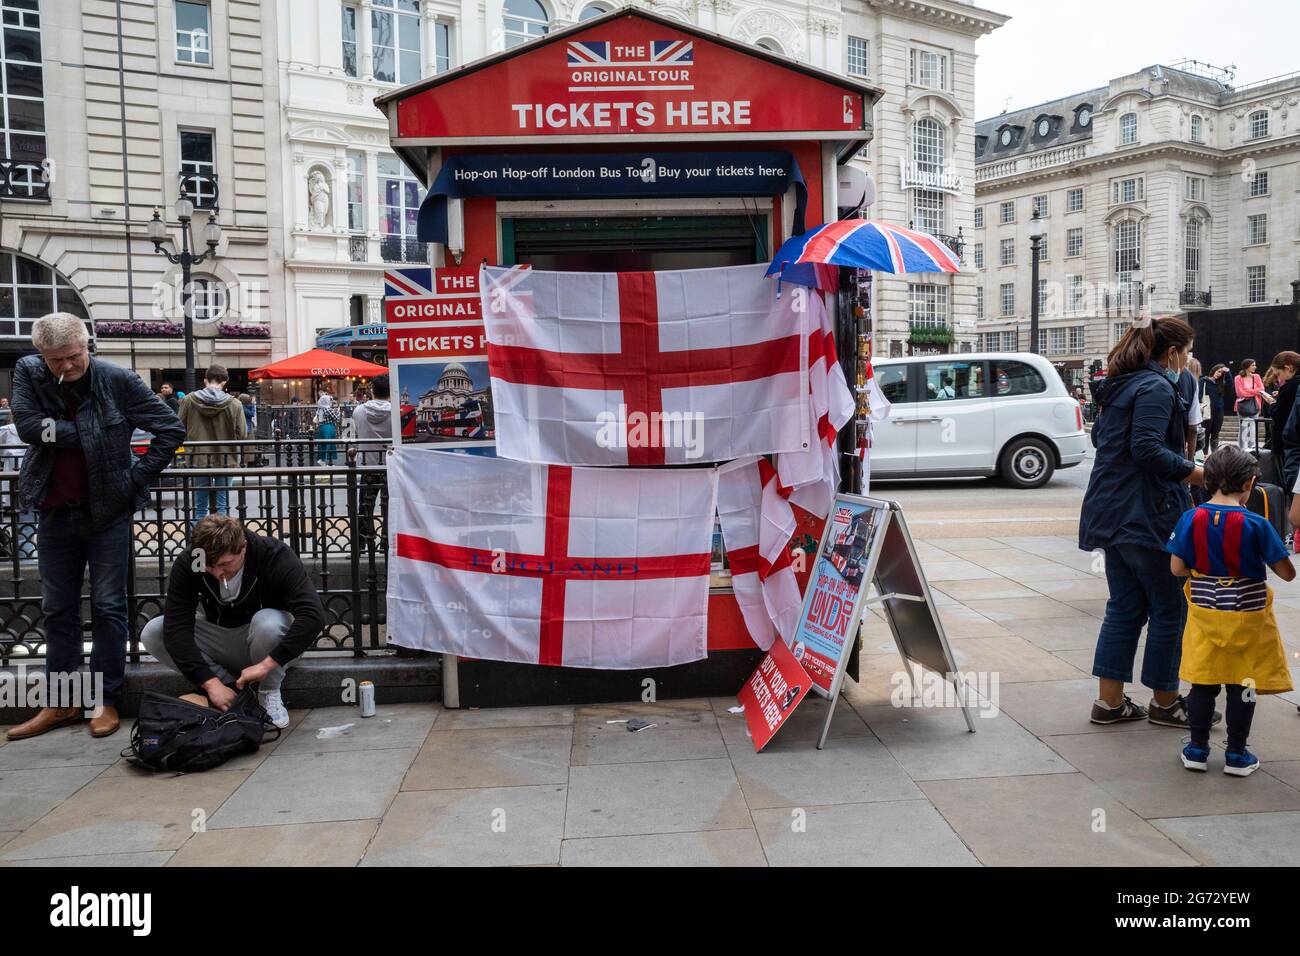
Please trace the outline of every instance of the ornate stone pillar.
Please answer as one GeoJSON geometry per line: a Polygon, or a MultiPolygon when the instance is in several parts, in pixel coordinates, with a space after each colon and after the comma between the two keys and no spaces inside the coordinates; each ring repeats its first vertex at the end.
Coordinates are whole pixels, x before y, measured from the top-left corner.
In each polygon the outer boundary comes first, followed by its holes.
{"type": "Polygon", "coordinates": [[[362,0],[358,12],[359,21],[358,26],[358,39],[360,58],[359,74],[362,80],[366,82],[374,82],[374,61],[372,45],[372,5],[371,0],[362,0]]]}

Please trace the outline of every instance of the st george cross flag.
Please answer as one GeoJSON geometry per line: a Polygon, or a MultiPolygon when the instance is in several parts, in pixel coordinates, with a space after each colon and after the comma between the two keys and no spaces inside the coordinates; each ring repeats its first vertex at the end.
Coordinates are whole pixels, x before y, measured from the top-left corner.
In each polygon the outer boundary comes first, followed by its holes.
{"type": "Polygon", "coordinates": [[[716,469],[605,469],[539,465],[407,446],[390,455],[388,640],[401,646],[495,660],[578,667],[623,669],[669,666],[706,657],[706,621],[716,480],[716,469]]]}
{"type": "Polygon", "coordinates": [[[776,472],[765,458],[750,458],[729,463],[719,468],[717,507],[732,578],[733,591],[750,635],[761,649],[768,650],[778,636],[789,643],[797,627],[803,600],[791,561],[791,538],[796,528],[796,520],[789,502],[778,493],[776,472]]]}
{"type": "Polygon", "coordinates": [[[518,460],[544,463],[641,466],[729,460],[755,454],[807,451],[815,439],[809,411],[808,356],[809,312],[798,307],[817,296],[777,296],[777,283],[763,279],[764,265],[657,272],[613,273],[567,273],[483,267],[480,279],[499,455],[518,460]]]}

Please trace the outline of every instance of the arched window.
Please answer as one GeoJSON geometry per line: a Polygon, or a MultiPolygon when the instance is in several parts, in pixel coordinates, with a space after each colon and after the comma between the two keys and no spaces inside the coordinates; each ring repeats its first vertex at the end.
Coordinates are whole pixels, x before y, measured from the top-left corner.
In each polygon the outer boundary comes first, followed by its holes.
{"type": "Polygon", "coordinates": [[[189,286],[190,302],[194,322],[200,324],[208,324],[218,321],[225,315],[227,304],[225,285],[210,275],[193,278],[189,286]]]}
{"type": "Polygon", "coordinates": [[[60,311],[70,313],[88,321],[89,313],[79,294],[66,279],[50,267],[39,261],[12,252],[0,252],[0,336],[18,336],[29,337],[35,320],[51,312],[60,311]]]}
{"type": "Polygon", "coordinates": [[[512,48],[545,35],[548,31],[549,19],[546,9],[538,0],[505,0],[503,21],[506,49],[512,48]]]}
{"type": "Polygon", "coordinates": [[[755,41],[755,46],[775,54],[781,55],[785,55],[784,49],[778,42],[771,38],[764,37],[755,41]]]}
{"type": "Polygon", "coordinates": [[[596,18],[610,12],[612,8],[605,4],[601,3],[592,3],[583,9],[578,18],[580,22],[596,18]]]}
{"type": "Polygon", "coordinates": [[[924,118],[913,123],[913,158],[921,172],[938,172],[943,170],[945,154],[945,140],[943,128],[937,121],[931,118],[924,118]]]}
{"type": "Polygon", "coordinates": [[[1204,142],[1203,124],[1203,118],[1198,114],[1194,114],[1191,118],[1190,123],[1190,138],[1193,143],[1200,143],[1204,142]]]}
{"type": "Polygon", "coordinates": [[[1258,110],[1249,114],[1249,138],[1254,139],[1264,137],[1269,135],[1269,112],[1266,110],[1258,110]]]}
{"type": "Polygon", "coordinates": [[[1138,126],[1136,113],[1127,113],[1122,116],[1120,120],[1120,141],[1121,145],[1129,145],[1137,143],[1138,139],[1138,126]]]}

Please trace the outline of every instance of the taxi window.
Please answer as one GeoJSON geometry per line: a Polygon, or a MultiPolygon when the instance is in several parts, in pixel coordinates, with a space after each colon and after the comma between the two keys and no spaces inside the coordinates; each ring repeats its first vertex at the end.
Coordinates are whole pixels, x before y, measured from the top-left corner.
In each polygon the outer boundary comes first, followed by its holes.
{"type": "Polygon", "coordinates": [[[946,401],[985,397],[987,393],[984,378],[984,366],[982,362],[961,361],[925,362],[925,401],[946,401]]]}
{"type": "Polygon", "coordinates": [[[1046,383],[1040,373],[1034,368],[1026,363],[1012,360],[994,360],[994,370],[993,374],[997,396],[1010,396],[1042,393],[1046,391],[1046,383]]]}
{"type": "Polygon", "coordinates": [[[878,367],[875,371],[875,375],[877,383],[885,397],[891,404],[908,402],[907,385],[907,376],[908,364],[898,364],[878,367]]]}

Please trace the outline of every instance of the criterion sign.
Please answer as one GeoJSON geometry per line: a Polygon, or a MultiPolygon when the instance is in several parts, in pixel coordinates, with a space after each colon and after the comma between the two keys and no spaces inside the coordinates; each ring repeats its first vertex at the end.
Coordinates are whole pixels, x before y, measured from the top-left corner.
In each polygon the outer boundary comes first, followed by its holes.
{"type": "Polygon", "coordinates": [[[834,708],[865,609],[881,604],[914,691],[913,664],[936,671],[954,683],[969,730],[975,730],[954,659],[898,502],[841,493],[835,496],[812,570],[791,649],[809,676],[812,690],[831,701],[817,748],[824,748],[834,708]],[[874,582],[877,594],[867,597],[874,582]]]}

